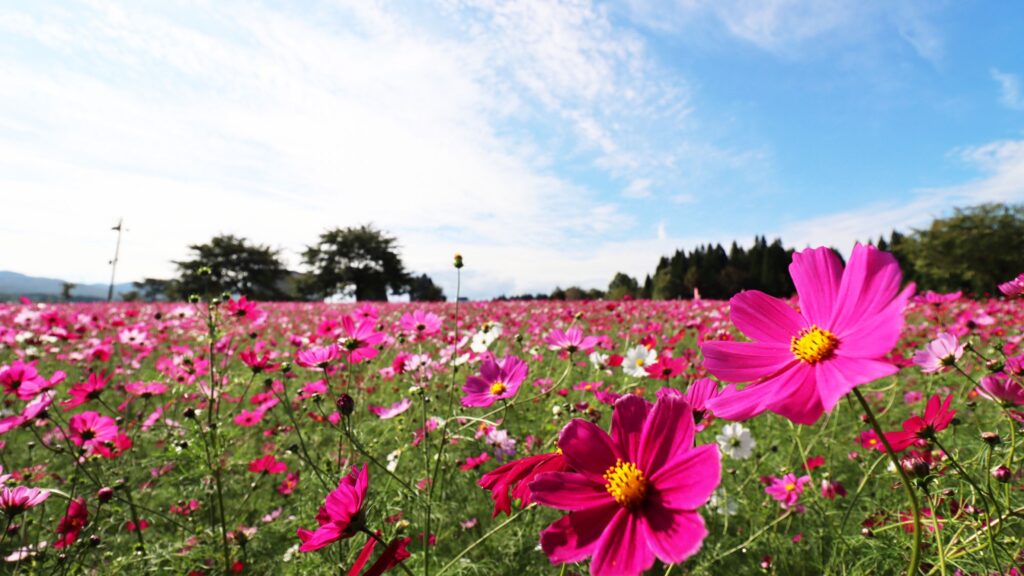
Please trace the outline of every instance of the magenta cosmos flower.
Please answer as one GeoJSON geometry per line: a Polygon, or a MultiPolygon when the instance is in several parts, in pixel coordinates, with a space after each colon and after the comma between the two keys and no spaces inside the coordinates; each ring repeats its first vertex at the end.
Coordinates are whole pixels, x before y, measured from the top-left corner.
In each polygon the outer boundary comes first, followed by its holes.
{"type": "Polygon", "coordinates": [[[361,508],[366,496],[368,484],[368,470],[365,464],[360,471],[353,467],[350,473],[341,479],[336,489],[328,494],[316,517],[319,527],[313,531],[301,528],[296,529],[301,543],[299,550],[305,552],[317,550],[339,540],[349,538],[365,527],[361,508]]]}
{"type": "Polygon", "coordinates": [[[500,361],[496,361],[493,357],[486,358],[481,365],[480,376],[469,376],[463,388],[466,395],[462,398],[462,405],[469,407],[486,407],[492,405],[496,400],[512,398],[516,395],[521,384],[527,376],[528,366],[525,362],[514,356],[509,356],[500,361]]]}
{"type": "Polygon", "coordinates": [[[114,419],[91,410],[71,417],[68,427],[71,441],[76,445],[86,449],[95,448],[104,443],[113,441],[117,438],[119,430],[114,419]]]}
{"type": "Polygon", "coordinates": [[[998,288],[1006,297],[1016,297],[1024,294],[1024,272],[1015,278],[999,285],[998,288]]]}
{"type": "Polygon", "coordinates": [[[550,472],[539,475],[529,486],[533,499],[540,504],[571,512],[541,532],[541,546],[553,564],[577,562],[592,556],[590,572],[595,576],[639,574],[653,565],[655,558],[667,563],[679,563],[698,551],[707,532],[702,518],[697,509],[705,504],[720,481],[720,459],[716,444],[693,447],[695,430],[689,406],[681,397],[670,395],[660,397],[654,407],[638,396],[628,394],[615,403],[610,434],[588,421],[577,419],[569,423],[560,434],[559,447],[573,472],[550,472]]]}
{"type": "Polygon", "coordinates": [[[12,488],[0,487],[0,511],[9,517],[14,517],[39,504],[46,500],[50,495],[50,491],[21,486],[12,488]]]}
{"type": "Polygon", "coordinates": [[[559,351],[565,351],[571,354],[580,351],[585,352],[593,348],[598,344],[598,338],[591,336],[584,337],[582,330],[578,327],[572,327],[565,331],[557,328],[553,330],[545,337],[544,341],[549,345],[549,349],[559,351]]]}
{"type": "Polygon", "coordinates": [[[745,291],[730,299],[732,321],[752,342],[710,341],[702,344],[705,367],[715,376],[728,382],[754,382],[741,390],[728,391],[708,401],[708,406],[716,416],[731,420],[745,420],[770,410],[800,424],[812,424],[856,386],[896,373],[899,367],[883,359],[898,342],[903,326],[903,311],[913,291],[913,283],[900,292],[901,271],[895,257],[874,247],[857,244],[844,271],[839,257],[829,248],[808,249],[795,254],[789,269],[798,293],[801,311],[797,312],[781,300],[757,291],[745,291]]]}
{"type": "Polygon", "coordinates": [[[416,310],[412,313],[404,313],[400,320],[400,328],[405,332],[418,337],[424,337],[433,335],[438,333],[442,326],[441,318],[435,314],[421,310],[416,310]]]}

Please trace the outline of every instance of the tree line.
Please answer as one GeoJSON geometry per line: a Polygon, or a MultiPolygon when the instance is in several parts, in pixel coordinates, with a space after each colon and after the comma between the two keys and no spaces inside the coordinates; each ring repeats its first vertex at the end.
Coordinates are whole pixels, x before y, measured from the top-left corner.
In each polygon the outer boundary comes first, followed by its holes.
{"type": "MultiPolygon", "coordinates": [[[[914,281],[920,290],[947,292],[961,291],[970,295],[983,296],[994,293],[997,285],[1024,272],[1024,206],[991,203],[965,208],[955,208],[951,216],[934,219],[929,226],[904,233],[893,230],[889,236],[866,241],[893,253],[901,265],[905,281],[914,281]]],[[[679,250],[660,259],[653,273],[646,275],[642,281],[622,272],[615,274],[606,289],[557,288],[550,294],[531,294],[499,297],[498,299],[529,300],[546,298],[567,300],[640,298],[645,299],[685,299],[698,294],[704,298],[725,299],[743,290],[756,289],[774,296],[787,297],[795,292],[788,270],[794,249],[785,247],[779,237],[769,243],[764,236],[756,236],[750,248],[733,242],[728,249],[719,244],[700,246],[689,251],[679,250]]]]}
{"type": "Polygon", "coordinates": [[[190,258],[175,262],[178,276],[171,279],[149,278],[133,283],[135,291],[124,295],[125,299],[168,300],[186,299],[193,295],[208,295],[226,293],[241,294],[252,300],[320,300],[340,296],[366,300],[386,301],[389,294],[407,294],[412,301],[444,301],[444,292],[425,274],[416,275],[407,271],[398,253],[397,239],[368,224],[359,227],[335,228],[323,232],[315,243],[306,247],[302,254],[302,262],[307,272],[290,271],[284,264],[279,250],[232,235],[217,235],[207,243],[189,245],[190,258]]]}

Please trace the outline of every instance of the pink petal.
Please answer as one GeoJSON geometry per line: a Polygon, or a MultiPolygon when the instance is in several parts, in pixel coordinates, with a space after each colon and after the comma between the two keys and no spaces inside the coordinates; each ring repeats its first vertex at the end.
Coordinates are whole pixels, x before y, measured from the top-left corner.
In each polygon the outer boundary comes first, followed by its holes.
{"type": "Polygon", "coordinates": [[[315,551],[341,539],[343,529],[335,524],[328,524],[318,528],[313,532],[303,529],[298,529],[297,533],[302,543],[299,549],[302,552],[315,551]]]}
{"type": "Polygon", "coordinates": [[[679,563],[691,556],[699,550],[707,532],[703,519],[699,513],[688,511],[682,512],[664,509],[660,510],[649,505],[641,525],[643,538],[659,559],[665,563],[679,563]]]}
{"type": "Polygon", "coordinates": [[[884,308],[869,318],[863,318],[856,324],[836,333],[840,341],[840,345],[836,352],[848,356],[867,358],[876,358],[889,353],[897,343],[902,334],[904,323],[903,312],[915,289],[915,285],[911,283],[884,308]]]}
{"type": "Polygon", "coordinates": [[[611,433],[615,443],[624,454],[626,460],[630,462],[637,462],[642,433],[650,408],[649,402],[638,396],[631,393],[619,399],[615,404],[612,418],[611,433]]]}
{"type": "Polygon", "coordinates": [[[579,472],[602,478],[605,471],[616,463],[622,456],[617,450],[610,437],[605,431],[589,421],[575,419],[562,430],[559,440],[559,447],[563,452],[564,457],[571,467],[579,472]]]}
{"type": "Polygon", "coordinates": [[[677,510],[694,510],[704,505],[721,481],[721,464],[717,444],[705,444],[684,453],[668,461],[665,465],[651,474],[649,480],[656,488],[658,500],[663,506],[677,510]]]}
{"type": "Polygon", "coordinates": [[[721,380],[732,382],[749,382],[773,375],[798,361],[789,349],[788,341],[784,346],[777,343],[734,342],[728,341],[706,341],[700,346],[704,357],[704,365],[706,369],[721,380]]]}
{"type": "Polygon", "coordinates": [[[833,310],[843,275],[843,269],[841,261],[831,249],[823,247],[814,249],[807,249],[793,254],[793,260],[789,267],[790,274],[794,282],[799,298],[799,303],[803,316],[811,323],[825,327],[832,318],[833,310]]]}
{"type": "Polygon", "coordinates": [[[715,416],[727,420],[740,421],[752,418],[760,414],[766,410],[769,399],[768,393],[774,379],[760,383],[752,384],[739,391],[731,385],[723,390],[721,394],[707,401],[707,406],[715,416]]]}
{"type": "Polygon", "coordinates": [[[574,512],[563,517],[541,532],[540,538],[541,546],[552,564],[581,561],[593,554],[597,544],[606,526],[620,509],[619,504],[613,503],[602,507],[574,512]]]}
{"type": "Polygon", "coordinates": [[[870,359],[852,358],[837,356],[828,360],[820,362],[814,366],[817,382],[817,387],[824,410],[830,411],[842,397],[851,391],[855,386],[897,373],[900,368],[888,362],[870,359]]]}
{"type": "Polygon", "coordinates": [[[592,576],[616,576],[640,574],[652,566],[655,558],[654,553],[643,538],[640,516],[621,507],[620,510],[606,527],[594,553],[590,568],[592,576]]]}
{"type": "Polygon", "coordinates": [[[646,422],[640,444],[639,468],[647,474],[655,474],[659,469],[682,453],[689,451],[692,447],[695,433],[695,427],[690,407],[681,396],[665,395],[657,401],[646,422]]]}
{"type": "Polygon", "coordinates": [[[897,295],[902,275],[898,262],[892,254],[880,251],[876,248],[858,244],[854,248],[840,285],[833,316],[827,327],[838,334],[850,331],[863,319],[870,319],[886,308],[897,295]]]}
{"type": "Polygon", "coordinates": [[[730,301],[730,317],[738,329],[748,338],[761,342],[782,342],[788,347],[791,340],[806,324],[803,318],[783,301],[756,290],[748,290],[735,295],[730,301]]]}
{"type": "Polygon", "coordinates": [[[787,372],[780,376],[773,392],[773,400],[767,405],[770,410],[785,417],[798,424],[810,425],[817,421],[820,417],[824,410],[816,382],[816,373],[813,367],[801,362],[795,369],[787,372]]]}
{"type": "Polygon", "coordinates": [[[542,505],[561,510],[575,511],[588,509],[607,505],[615,502],[604,486],[580,474],[565,472],[547,472],[540,475],[529,484],[532,499],[542,505]]]}

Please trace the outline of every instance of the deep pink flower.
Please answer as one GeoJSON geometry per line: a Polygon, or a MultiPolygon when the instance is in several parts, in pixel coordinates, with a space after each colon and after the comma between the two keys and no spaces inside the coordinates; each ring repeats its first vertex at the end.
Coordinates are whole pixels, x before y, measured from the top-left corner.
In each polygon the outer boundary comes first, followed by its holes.
{"type": "Polygon", "coordinates": [[[125,385],[125,391],[132,395],[147,398],[165,393],[167,391],[167,387],[163,384],[158,382],[132,382],[125,385]]]}
{"type": "Polygon", "coordinates": [[[695,430],[689,406],[679,396],[669,395],[659,398],[653,407],[639,396],[627,395],[615,403],[610,435],[589,421],[575,419],[562,430],[558,445],[574,472],[552,472],[539,475],[529,486],[534,500],[540,504],[571,512],[541,532],[541,546],[553,564],[577,562],[592,556],[590,571],[594,576],[639,574],[653,565],[655,557],[665,563],[679,563],[698,551],[707,532],[698,508],[705,504],[720,481],[720,459],[716,444],[693,447],[695,430]]]}
{"type": "Polygon", "coordinates": [[[118,427],[114,419],[92,411],[88,411],[71,417],[68,427],[71,441],[77,446],[87,449],[94,449],[103,443],[115,441],[118,434],[118,427]]]}
{"type": "Polygon", "coordinates": [[[686,368],[688,363],[685,358],[674,358],[666,356],[661,356],[656,363],[643,367],[651,378],[659,380],[667,380],[675,377],[682,373],[686,368]]]}
{"type": "Polygon", "coordinates": [[[1002,293],[1008,297],[1017,297],[1024,294],[1024,272],[1015,278],[1005,283],[999,284],[998,288],[1002,293]]]}
{"type": "Polygon", "coordinates": [[[260,354],[259,350],[251,349],[247,349],[240,352],[239,356],[243,363],[251,369],[254,374],[275,372],[280,369],[281,364],[272,362],[272,357],[270,352],[264,352],[260,354]]]}
{"type": "Polygon", "coordinates": [[[107,376],[105,372],[90,373],[85,382],[74,384],[68,391],[71,398],[60,403],[64,408],[65,412],[88,401],[99,398],[103,390],[110,380],[110,376],[107,376]]]}
{"type": "Polygon", "coordinates": [[[344,316],[342,320],[342,335],[338,342],[338,346],[347,353],[347,361],[352,364],[357,364],[362,361],[372,359],[380,353],[375,347],[383,342],[385,334],[374,329],[375,322],[366,320],[356,323],[351,316],[344,316]]]}
{"type": "Polygon", "coordinates": [[[282,461],[278,461],[273,454],[268,454],[260,458],[250,461],[248,468],[250,472],[256,473],[279,474],[287,471],[287,464],[282,461]]]}
{"type": "Polygon", "coordinates": [[[337,345],[332,344],[325,347],[315,347],[302,351],[296,352],[296,364],[304,368],[317,369],[324,369],[340,357],[340,351],[337,345]]]}
{"type": "Polygon", "coordinates": [[[964,352],[964,345],[960,344],[956,336],[946,332],[938,334],[936,339],[930,342],[922,349],[915,353],[913,360],[925,373],[945,372],[950,370],[962,356],[964,352]]]}
{"type": "Polygon", "coordinates": [[[361,508],[365,499],[368,485],[368,471],[365,464],[360,471],[355,468],[339,482],[337,489],[328,494],[316,517],[319,527],[313,531],[301,528],[297,529],[297,535],[302,543],[299,550],[305,552],[317,550],[339,540],[351,537],[364,527],[361,508]]]}
{"type": "Polygon", "coordinates": [[[53,545],[54,548],[64,548],[74,543],[80,532],[88,523],[88,509],[84,498],[80,497],[69,502],[67,510],[64,517],[60,520],[56,531],[59,535],[58,539],[53,545]]]}
{"type": "Polygon", "coordinates": [[[984,396],[990,399],[1005,402],[1014,406],[1024,405],[1024,388],[1016,379],[1005,373],[988,374],[980,379],[979,392],[984,396]]]}
{"type": "Polygon", "coordinates": [[[501,511],[507,515],[511,515],[511,504],[513,499],[520,501],[520,505],[525,506],[533,502],[532,494],[529,488],[529,483],[539,475],[546,472],[559,472],[571,470],[562,454],[558,453],[547,453],[527,457],[506,463],[492,471],[483,475],[477,484],[491,492],[491,497],[495,504],[492,517],[496,517],[501,511]]]}
{"type": "Polygon", "coordinates": [[[0,487],[0,512],[10,517],[14,517],[39,504],[47,499],[50,495],[49,491],[22,486],[12,488],[4,487],[0,487]]]}
{"type": "Polygon", "coordinates": [[[21,360],[16,360],[9,365],[0,367],[0,385],[4,393],[16,395],[19,399],[27,401],[32,399],[42,391],[55,387],[64,380],[66,376],[63,371],[56,371],[49,380],[39,374],[35,366],[35,362],[26,363],[21,360]]]}
{"type": "Polygon", "coordinates": [[[389,407],[373,405],[368,405],[368,410],[379,418],[382,419],[391,419],[407,411],[412,405],[412,400],[404,398],[399,401],[394,403],[389,407]]]}
{"type": "Polygon", "coordinates": [[[498,362],[493,357],[487,357],[481,365],[480,376],[469,376],[463,388],[465,395],[462,399],[462,405],[469,407],[486,407],[492,405],[496,400],[513,398],[517,393],[520,386],[527,376],[528,366],[525,362],[514,356],[509,356],[498,362]]]}
{"type": "Polygon", "coordinates": [[[413,313],[404,313],[400,320],[399,325],[402,330],[419,338],[433,335],[438,333],[442,326],[441,318],[435,314],[421,310],[415,310],[413,313]]]}
{"type": "Polygon", "coordinates": [[[764,488],[765,492],[777,500],[784,509],[788,509],[796,506],[803,491],[805,485],[812,479],[807,474],[798,478],[793,473],[784,475],[781,479],[773,476],[769,478],[770,484],[764,488]]]}
{"type": "Polygon", "coordinates": [[[244,320],[248,322],[257,323],[265,319],[268,313],[258,307],[255,302],[249,301],[244,295],[236,300],[231,298],[225,302],[225,306],[227,315],[244,320]]]}
{"type": "Polygon", "coordinates": [[[885,433],[885,437],[894,451],[901,451],[914,444],[922,444],[933,437],[935,433],[943,430],[948,427],[957,412],[949,408],[954,395],[949,394],[943,402],[937,394],[929,399],[923,416],[913,415],[902,423],[902,431],[885,433]]]}
{"type": "Polygon", "coordinates": [[[753,342],[707,341],[702,344],[705,368],[722,380],[733,382],[754,382],[741,390],[725,392],[707,403],[716,416],[732,420],[746,420],[768,410],[801,424],[812,424],[856,386],[898,372],[898,367],[883,358],[898,342],[903,325],[903,311],[913,290],[912,284],[900,292],[901,271],[895,257],[874,247],[857,244],[854,248],[845,272],[837,255],[828,248],[808,249],[795,254],[789,269],[800,299],[800,313],[796,312],[783,301],[758,291],[745,291],[730,299],[732,322],[753,342]]]}
{"type": "Polygon", "coordinates": [[[555,328],[544,339],[551,350],[564,351],[571,354],[578,351],[585,352],[593,348],[598,344],[598,338],[591,336],[584,337],[581,328],[574,326],[565,331],[555,328]]]}

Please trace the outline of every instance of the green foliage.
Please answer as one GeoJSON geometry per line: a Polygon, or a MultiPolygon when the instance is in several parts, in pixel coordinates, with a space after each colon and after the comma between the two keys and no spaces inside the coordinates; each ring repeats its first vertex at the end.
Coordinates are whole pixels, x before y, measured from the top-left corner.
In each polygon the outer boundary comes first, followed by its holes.
{"type": "MultiPolygon", "coordinates": [[[[189,247],[194,254],[189,260],[175,262],[178,269],[178,277],[173,286],[173,295],[179,298],[186,298],[192,294],[213,295],[226,292],[242,294],[253,300],[280,300],[289,297],[282,288],[282,284],[290,274],[280,260],[278,251],[267,246],[249,244],[247,240],[231,235],[218,235],[205,244],[194,244],[189,247]]],[[[148,279],[153,289],[157,291],[159,282],[148,279]]],[[[148,288],[145,282],[139,288],[148,288]]]]}
{"type": "Polygon", "coordinates": [[[439,302],[446,301],[445,295],[442,289],[434,283],[430,277],[425,274],[420,275],[412,278],[409,285],[409,291],[410,301],[431,302],[439,302]]]}
{"type": "Polygon", "coordinates": [[[303,262],[312,270],[301,284],[301,291],[310,297],[327,298],[338,295],[354,295],[357,300],[386,301],[388,292],[403,293],[409,290],[410,279],[398,254],[397,239],[387,235],[370,225],[356,227],[330,229],[321,234],[317,243],[307,247],[303,254],[303,262]]]}
{"type": "Polygon", "coordinates": [[[614,300],[619,300],[626,296],[637,298],[639,292],[639,288],[637,280],[624,273],[618,272],[613,278],[608,287],[606,298],[614,300]]]}
{"type": "Polygon", "coordinates": [[[910,278],[918,282],[922,288],[945,292],[961,290],[976,294],[993,293],[998,284],[1016,276],[1024,269],[1024,205],[984,204],[975,207],[955,209],[952,216],[937,219],[927,228],[916,230],[907,237],[894,235],[888,244],[903,262],[910,278]]]}
{"type": "Polygon", "coordinates": [[[689,252],[678,250],[670,257],[662,257],[653,276],[646,279],[642,294],[653,299],[678,299],[691,297],[695,290],[704,298],[726,298],[742,290],[755,289],[777,296],[788,296],[795,290],[788,274],[788,267],[794,250],[784,248],[779,238],[768,244],[764,237],[755,237],[753,246],[747,250],[733,242],[728,252],[720,245],[701,246],[689,252]]]}

